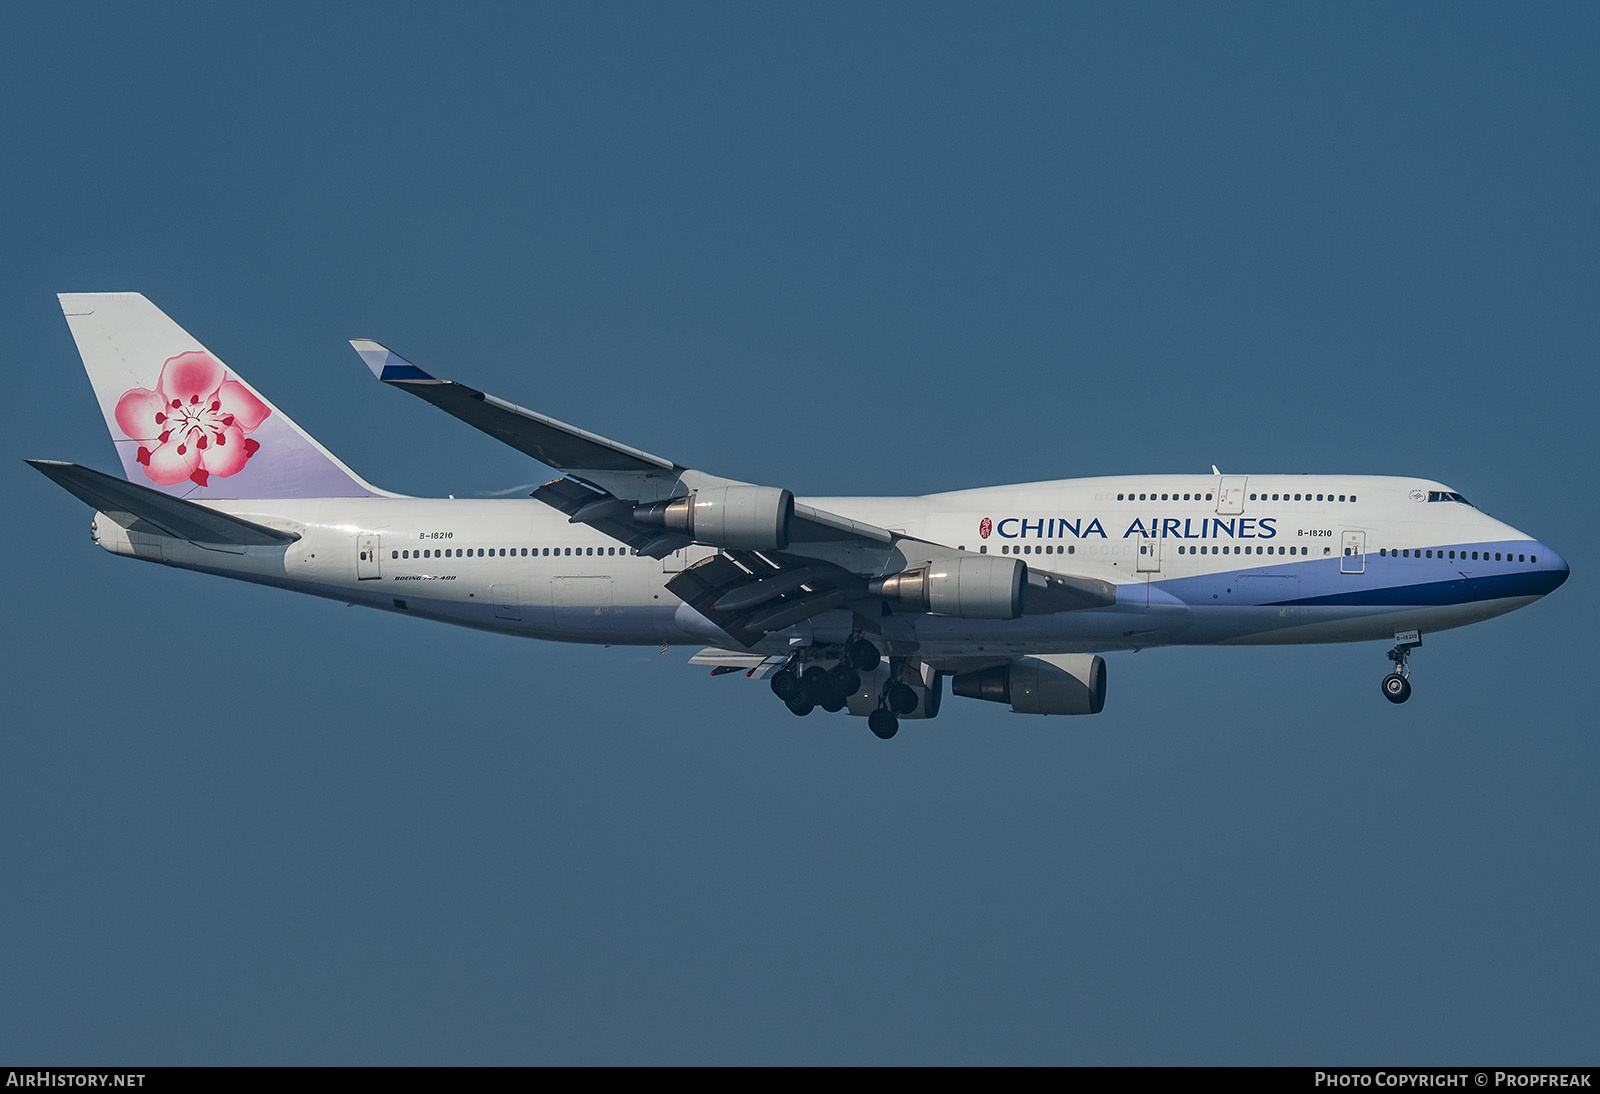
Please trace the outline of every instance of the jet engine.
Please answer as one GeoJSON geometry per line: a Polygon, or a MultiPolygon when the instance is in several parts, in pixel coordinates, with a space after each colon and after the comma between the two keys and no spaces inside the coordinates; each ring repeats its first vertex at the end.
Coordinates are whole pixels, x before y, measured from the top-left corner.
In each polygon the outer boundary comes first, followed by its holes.
{"type": "Polygon", "coordinates": [[[1100,713],[1103,708],[1106,692],[1106,671],[1104,659],[1096,655],[1052,655],[1047,657],[1024,657],[1009,664],[954,676],[951,683],[952,693],[959,696],[1010,704],[1012,711],[1018,713],[1075,715],[1100,713]]]}
{"type": "Polygon", "coordinates": [[[795,500],[790,490],[772,487],[736,485],[703,489],[687,496],[634,506],[632,515],[636,523],[685,535],[697,542],[724,548],[763,550],[788,548],[795,500]]]}
{"type": "Polygon", "coordinates": [[[893,604],[933,614],[972,619],[1016,619],[1023,614],[1027,567],[1020,559],[965,555],[873,580],[867,585],[870,595],[884,598],[893,604]]]}

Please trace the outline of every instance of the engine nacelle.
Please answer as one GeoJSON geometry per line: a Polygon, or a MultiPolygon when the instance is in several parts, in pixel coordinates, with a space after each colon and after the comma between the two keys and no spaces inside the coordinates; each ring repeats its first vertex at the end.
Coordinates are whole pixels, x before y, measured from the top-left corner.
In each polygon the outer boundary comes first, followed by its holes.
{"type": "Polygon", "coordinates": [[[794,496],[789,490],[774,487],[738,485],[701,489],[687,496],[660,502],[637,505],[632,512],[635,522],[685,535],[699,543],[728,548],[760,550],[788,548],[794,511],[794,496]]]}
{"type": "Polygon", "coordinates": [[[1023,615],[1027,568],[1020,559],[989,556],[964,555],[870,581],[868,589],[870,594],[911,609],[941,615],[972,619],[1015,619],[1023,615]]]}
{"type": "Polygon", "coordinates": [[[1013,711],[1018,713],[1075,715],[1100,713],[1104,706],[1107,685],[1105,661],[1098,655],[1051,655],[1047,657],[1025,657],[1006,665],[954,676],[951,683],[952,694],[960,696],[1010,704],[1013,711]]]}

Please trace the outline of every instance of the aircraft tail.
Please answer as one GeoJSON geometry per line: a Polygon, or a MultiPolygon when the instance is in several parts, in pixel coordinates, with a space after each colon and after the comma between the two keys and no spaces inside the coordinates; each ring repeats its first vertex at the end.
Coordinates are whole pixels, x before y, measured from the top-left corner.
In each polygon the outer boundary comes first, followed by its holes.
{"type": "Polygon", "coordinates": [[[364,481],[152,303],[138,293],[59,294],[61,304],[122,463],[126,480],[172,495],[196,500],[381,496],[386,494],[364,481]]]}

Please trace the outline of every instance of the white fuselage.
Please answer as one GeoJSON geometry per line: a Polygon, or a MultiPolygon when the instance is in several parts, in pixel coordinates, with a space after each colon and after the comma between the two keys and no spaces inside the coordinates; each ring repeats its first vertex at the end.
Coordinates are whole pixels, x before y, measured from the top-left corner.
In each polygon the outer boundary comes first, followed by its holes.
{"type": "MultiPolygon", "coordinates": [[[[1118,588],[1115,606],[991,621],[892,612],[873,622],[891,649],[913,652],[936,667],[1023,653],[1081,653],[1176,644],[1331,642],[1389,638],[1401,630],[1433,631],[1482,620],[1530,603],[1565,580],[1567,564],[1545,545],[1472,507],[1439,483],[1390,477],[1297,475],[1233,477],[1173,475],[1062,480],[913,497],[805,499],[814,506],[919,539],[988,554],[1021,554],[1029,569],[1106,580],[1118,588]]],[[[374,498],[209,502],[215,508],[302,537],[286,547],[215,548],[126,530],[102,514],[95,521],[95,542],[113,552],[459,625],[534,638],[605,644],[727,644],[721,631],[665,588],[667,579],[717,549],[692,545],[661,560],[641,555],[537,501],[374,498]]],[[[842,607],[770,635],[756,649],[771,652],[845,637],[856,623],[842,607]]]]}

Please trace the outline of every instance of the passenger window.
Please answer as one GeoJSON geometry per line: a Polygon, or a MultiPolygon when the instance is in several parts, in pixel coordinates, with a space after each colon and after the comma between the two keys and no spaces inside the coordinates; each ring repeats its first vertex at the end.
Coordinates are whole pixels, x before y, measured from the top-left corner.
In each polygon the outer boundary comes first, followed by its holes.
{"type": "Polygon", "coordinates": [[[392,551],[391,554],[392,559],[398,559],[399,555],[398,551],[392,551]]]}

